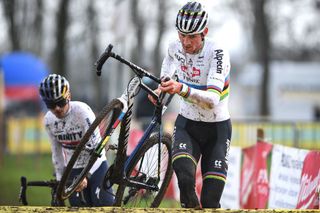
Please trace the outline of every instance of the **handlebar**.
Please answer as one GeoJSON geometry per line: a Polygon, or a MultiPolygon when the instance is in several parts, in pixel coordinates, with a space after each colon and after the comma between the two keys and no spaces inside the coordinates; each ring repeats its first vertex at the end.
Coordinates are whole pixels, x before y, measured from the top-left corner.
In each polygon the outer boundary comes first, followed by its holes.
{"type": "Polygon", "coordinates": [[[153,75],[147,71],[133,63],[128,61],[120,56],[112,52],[113,45],[111,44],[110,43],[104,52],[95,63],[94,65],[96,66],[96,72],[99,77],[101,74],[101,70],[104,64],[109,57],[110,57],[114,58],[122,63],[126,64],[128,66],[141,78],[145,76],[148,77],[158,83],[161,83],[161,79],[153,75]]]}
{"type": "Polygon", "coordinates": [[[100,76],[101,76],[101,71],[102,67],[105,62],[110,56],[112,52],[111,53],[113,46],[114,45],[109,44],[105,51],[99,58],[95,63],[95,64],[97,71],[97,75],[100,76]]]}
{"type": "MultiPolygon", "coordinates": [[[[147,71],[133,63],[125,59],[113,52],[112,53],[113,45],[109,44],[106,49],[101,55],[95,63],[96,68],[96,72],[98,76],[101,76],[101,71],[104,64],[109,57],[111,57],[125,64],[131,68],[135,73],[135,74],[141,78],[143,77],[147,77],[153,80],[159,84],[162,82],[160,81],[166,81],[170,80],[170,76],[166,76],[163,80],[153,75],[147,71]]],[[[156,99],[157,99],[157,105],[160,105],[165,95],[164,93],[160,93],[160,95],[155,94],[155,92],[141,82],[140,87],[145,90],[145,91],[156,99]]],[[[174,95],[170,95],[170,99],[169,97],[164,105],[167,106],[170,102],[173,96],[174,95]]]]}
{"type": "MultiPolygon", "coordinates": [[[[52,201],[54,201],[55,192],[58,184],[58,181],[54,180],[44,181],[30,181],[28,182],[26,177],[22,176],[20,179],[21,187],[20,186],[19,201],[24,205],[28,205],[27,199],[26,196],[26,191],[28,186],[34,186],[47,187],[51,188],[52,192],[52,201]]],[[[56,203],[60,201],[57,201],[54,203],[51,204],[58,205],[65,205],[62,203],[56,203]]]]}

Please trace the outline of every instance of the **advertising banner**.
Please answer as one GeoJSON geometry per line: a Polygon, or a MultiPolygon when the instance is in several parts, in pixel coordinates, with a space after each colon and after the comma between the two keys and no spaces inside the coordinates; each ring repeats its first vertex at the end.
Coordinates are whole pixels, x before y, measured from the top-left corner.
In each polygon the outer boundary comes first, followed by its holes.
{"type": "Polygon", "coordinates": [[[221,207],[225,209],[239,209],[240,207],[239,193],[240,189],[240,181],[241,159],[241,155],[242,151],[240,147],[233,147],[231,146],[230,148],[228,160],[228,171],[225,188],[224,189],[221,200],[221,207]]]}
{"type": "Polygon", "coordinates": [[[241,173],[241,177],[240,200],[241,208],[251,209],[260,208],[265,208],[268,201],[269,189],[269,184],[267,170],[267,158],[272,148],[272,144],[258,141],[256,145],[243,149],[243,156],[244,156],[242,169],[241,173]]]}
{"type": "Polygon", "coordinates": [[[305,158],[301,175],[300,190],[298,197],[297,205],[296,208],[299,209],[310,209],[319,208],[319,197],[317,193],[316,194],[316,189],[320,184],[320,152],[318,151],[310,151],[305,158]]]}
{"type": "Polygon", "coordinates": [[[269,208],[280,208],[293,209],[296,207],[298,199],[298,195],[300,188],[300,178],[304,160],[308,150],[300,149],[278,145],[274,145],[272,152],[271,166],[270,177],[270,183],[269,208]]]}

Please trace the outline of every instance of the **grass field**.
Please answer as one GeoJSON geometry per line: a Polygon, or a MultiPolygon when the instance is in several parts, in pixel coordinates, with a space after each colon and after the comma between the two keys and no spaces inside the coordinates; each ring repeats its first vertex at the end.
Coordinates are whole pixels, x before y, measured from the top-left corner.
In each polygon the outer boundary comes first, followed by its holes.
{"type": "MultiPolygon", "coordinates": [[[[51,161],[51,154],[46,154],[44,155],[5,155],[1,165],[0,166],[0,206],[18,206],[23,205],[18,201],[18,197],[20,189],[20,176],[26,176],[28,181],[46,181],[54,178],[52,174],[53,174],[53,167],[51,161]]],[[[51,200],[50,189],[46,187],[28,187],[27,190],[27,198],[29,205],[36,206],[49,206],[51,200]]],[[[166,208],[174,208],[179,207],[178,201],[170,200],[165,200],[161,203],[161,207],[166,208]]]]}
{"type": "Polygon", "coordinates": [[[51,162],[51,157],[50,153],[45,155],[5,155],[0,166],[0,212],[80,212],[138,212],[136,213],[145,212],[227,212],[231,213],[240,212],[290,212],[290,213],[297,212],[320,212],[320,210],[277,210],[273,209],[263,210],[247,210],[241,209],[237,210],[209,209],[196,210],[192,209],[181,209],[176,201],[168,200],[163,201],[160,208],[154,209],[150,208],[146,209],[128,209],[111,207],[97,208],[86,208],[64,207],[57,208],[49,207],[51,198],[49,189],[45,187],[34,187],[28,188],[27,193],[28,203],[32,206],[26,207],[22,207],[18,200],[18,198],[20,187],[20,176],[26,176],[28,180],[48,180],[53,178],[53,168],[51,162]]]}
{"type": "MultiPolygon", "coordinates": [[[[18,201],[18,197],[20,189],[20,177],[23,176],[27,177],[27,180],[48,180],[53,179],[53,168],[51,162],[51,154],[42,155],[38,155],[5,155],[0,166],[0,205],[21,205],[18,201]]],[[[41,206],[50,204],[50,189],[46,187],[31,187],[27,189],[27,195],[28,201],[30,205],[36,205],[41,206]]]]}

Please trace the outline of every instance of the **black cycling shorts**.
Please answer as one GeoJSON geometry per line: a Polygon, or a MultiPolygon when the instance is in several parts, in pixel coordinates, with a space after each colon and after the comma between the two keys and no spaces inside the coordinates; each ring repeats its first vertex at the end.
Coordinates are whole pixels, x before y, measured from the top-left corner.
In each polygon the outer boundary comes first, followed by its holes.
{"type": "Polygon", "coordinates": [[[219,179],[225,182],[228,168],[227,157],[230,146],[232,128],[230,119],[219,122],[206,122],[194,121],[186,118],[181,115],[178,115],[175,125],[173,149],[173,162],[180,158],[189,158],[196,166],[201,156],[201,168],[203,176],[203,181],[207,178],[219,179]]]}

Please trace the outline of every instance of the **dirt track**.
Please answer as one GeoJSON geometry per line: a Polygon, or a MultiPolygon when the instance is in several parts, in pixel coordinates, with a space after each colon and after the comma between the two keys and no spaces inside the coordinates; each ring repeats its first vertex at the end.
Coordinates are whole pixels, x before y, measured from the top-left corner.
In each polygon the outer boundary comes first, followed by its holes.
{"type": "Polygon", "coordinates": [[[307,212],[316,212],[320,213],[320,210],[271,210],[273,209],[267,210],[236,210],[214,209],[206,209],[198,210],[192,209],[170,208],[154,208],[156,209],[148,208],[129,208],[107,207],[81,208],[73,207],[42,207],[36,206],[38,207],[28,206],[0,206],[0,212],[37,212],[35,213],[42,212],[81,212],[111,212],[120,213],[124,212],[135,213],[151,213],[156,212],[169,213],[192,212],[218,213],[226,212],[229,213],[249,213],[253,212],[256,213],[261,212],[269,213],[284,212],[289,213],[300,212],[298,213],[307,212]]]}

